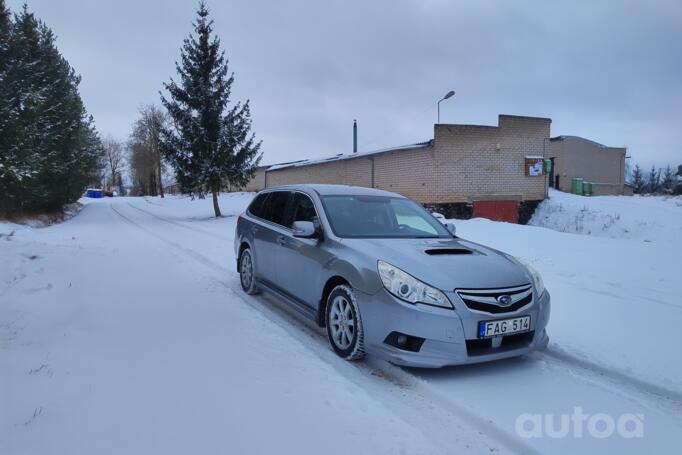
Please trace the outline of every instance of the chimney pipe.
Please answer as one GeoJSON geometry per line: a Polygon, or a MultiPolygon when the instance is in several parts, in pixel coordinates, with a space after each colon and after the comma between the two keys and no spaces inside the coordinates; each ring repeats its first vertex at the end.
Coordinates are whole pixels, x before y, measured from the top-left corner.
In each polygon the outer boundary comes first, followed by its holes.
{"type": "Polygon", "coordinates": [[[357,123],[355,119],[354,118],[353,131],[353,153],[357,153],[357,123]]]}

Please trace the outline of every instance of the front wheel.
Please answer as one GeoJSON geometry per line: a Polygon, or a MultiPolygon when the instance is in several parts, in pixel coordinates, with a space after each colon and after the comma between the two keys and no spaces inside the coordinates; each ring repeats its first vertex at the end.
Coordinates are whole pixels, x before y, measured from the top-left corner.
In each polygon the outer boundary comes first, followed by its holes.
{"type": "Polygon", "coordinates": [[[336,354],[347,360],[357,360],[365,357],[364,344],[364,335],[362,323],[358,306],[352,289],[346,285],[340,285],[335,287],[329,295],[327,300],[326,311],[326,322],[327,334],[331,345],[336,354]]]}
{"type": "Polygon", "coordinates": [[[255,282],[255,268],[252,254],[249,248],[247,248],[241,254],[239,262],[239,271],[241,287],[247,294],[251,295],[259,293],[259,290],[255,282]]]}

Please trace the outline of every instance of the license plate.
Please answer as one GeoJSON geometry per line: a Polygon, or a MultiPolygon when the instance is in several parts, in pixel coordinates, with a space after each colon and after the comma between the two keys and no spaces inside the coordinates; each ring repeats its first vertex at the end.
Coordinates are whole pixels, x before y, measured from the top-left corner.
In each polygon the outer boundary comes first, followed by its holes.
{"type": "Polygon", "coordinates": [[[488,338],[496,336],[508,335],[512,334],[525,332],[530,330],[530,316],[524,316],[520,317],[502,320],[488,321],[479,321],[479,338],[488,338]]]}

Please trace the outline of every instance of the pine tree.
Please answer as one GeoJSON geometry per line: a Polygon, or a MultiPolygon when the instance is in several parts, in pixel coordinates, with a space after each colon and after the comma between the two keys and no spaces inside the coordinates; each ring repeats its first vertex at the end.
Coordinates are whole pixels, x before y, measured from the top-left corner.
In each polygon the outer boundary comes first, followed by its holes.
{"type": "Polygon", "coordinates": [[[675,182],[675,174],[673,170],[669,164],[668,164],[664,171],[662,179],[660,185],[662,189],[666,192],[672,192],[673,187],[675,182]]]}
{"type": "Polygon", "coordinates": [[[15,190],[19,177],[17,167],[17,150],[12,146],[15,141],[13,128],[16,118],[15,100],[12,90],[12,86],[9,75],[14,62],[12,50],[12,33],[13,25],[10,12],[7,7],[4,0],[0,0],[0,215],[7,213],[14,204],[15,190]]]}
{"type": "Polygon", "coordinates": [[[25,7],[11,20],[5,53],[0,94],[0,148],[0,192],[4,197],[0,208],[7,212],[19,210],[59,210],[65,203],[75,201],[82,193],[84,188],[98,173],[101,148],[91,117],[87,115],[78,91],[80,79],[56,48],[54,33],[25,7]]]}
{"type": "Polygon", "coordinates": [[[11,97],[7,85],[7,74],[10,56],[9,52],[11,25],[10,13],[5,4],[5,0],[0,0],[0,215],[4,212],[9,204],[7,186],[12,179],[10,175],[10,163],[8,151],[10,142],[8,137],[11,106],[11,97]]]}
{"type": "Polygon", "coordinates": [[[212,24],[206,4],[202,1],[197,12],[197,21],[193,24],[195,34],[185,39],[181,52],[181,64],[176,62],[176,69],[180,79],[178,84],[173,79],[164,86],[170,96],[170,100],[161,95],[162,102],[171,117],[173,126],[162,131],[161,151],[175,169],[176,180],[182,191],[201,197],[211,192],[216,217],[221,216],[218,201],[218,192],[229,183],[241,186],[252,177],[260,160],[260,144],[250,132],[251,124],[249,102],[235,104],[229,109],[231,89],[234,78],[233,73],[228,76],[228,62],[220,48],[220,39],[212,34],[212,24]]]}
{"type": "Polygon", "coordinates": [[[644,191],[645,184],[643,176],[643,172],[638,164],[636,164],[633,171],[633,182],[632,180],[633,187],[633,191],[638,194],[644,191]]]}
{"type": "Polygon", "coordinates": [[[648,192],[653,194],[659,191],[660,185],[660,177],[661,171],[659,170],[657,171],[653,165],[648,175],[647,182],[647,188],[648,192]]]}

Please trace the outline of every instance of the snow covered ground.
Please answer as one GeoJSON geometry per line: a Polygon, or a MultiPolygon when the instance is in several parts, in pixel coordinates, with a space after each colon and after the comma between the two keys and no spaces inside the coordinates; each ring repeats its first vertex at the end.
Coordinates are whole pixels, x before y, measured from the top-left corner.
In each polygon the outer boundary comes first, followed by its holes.
{"type": "Polygon", "coordinates": [[[676,361],[682,341],[682,281],[680,277],[679,261],[682,250],[682,198],[608,196],[590,198],[552,191],[549,199],[541,204],[530,223],[562,231],[581,226],[576,231],[584,235],[565,234],[537,227],[494,222],[483,219],[462,221],[454,220],[462,237],[494,247],[524,259],[540,271],[552,296],[553,310],[549,328],[554,352],[574,355],[578,358],[640,380],[664,387],[682,396],[682,362],[676,361]],[[601,228],[603,219],[614,220],[606,230],[601,228]]]}
{"type": "Polygon", "coordinates": [[[682,197],[660,196],[643,196],[637,195],[629,197],[613,196],[582,197],[550,189],[549,198],[539,206],[529,224],[544,227],[562,232],[582,234],[619,239],[630,239],[662,242],[678,242],[682,233],[682,197]]]}
{"type": "Polygon", "coordinates": [[[249,297],[240,291],[232,249],[235,216],[250,202],[251,194],[222,194],[223,219],[212,218],[211,201],[180,197],[91,200],[75,218],[44,229],[0,223],[0,453],[355,453],[642,453],[656,449],[668,452],[682,448],[682,368],[680,360],[682,313],[682,283],[676,263],[682,250],[680,198],[586,198],[551,192],[551,200],[542,205],[532,223],[549,227],[520,226],[478,219],[455,222],[460,236],[496,247],[532,262],[542,273],[553,300],[549,350],[529,356],[491,364],[431,370],[402,369],[374,360],[359,364],[343,362],[332,353],[321,331],[265,296],[249,297]],[[600,438],[583,422],[583,436],[576,437],[574,423],[568,435],[553,435],[545,422],[539,438],[518,426],[540,415],[559,429],[563,416],[574,416],[576,407],[586,414],[641,418],[645,437],[628,438],[616,433],[600,438]],[[616,221],[601,229],[609,216],[616,221]]]}

